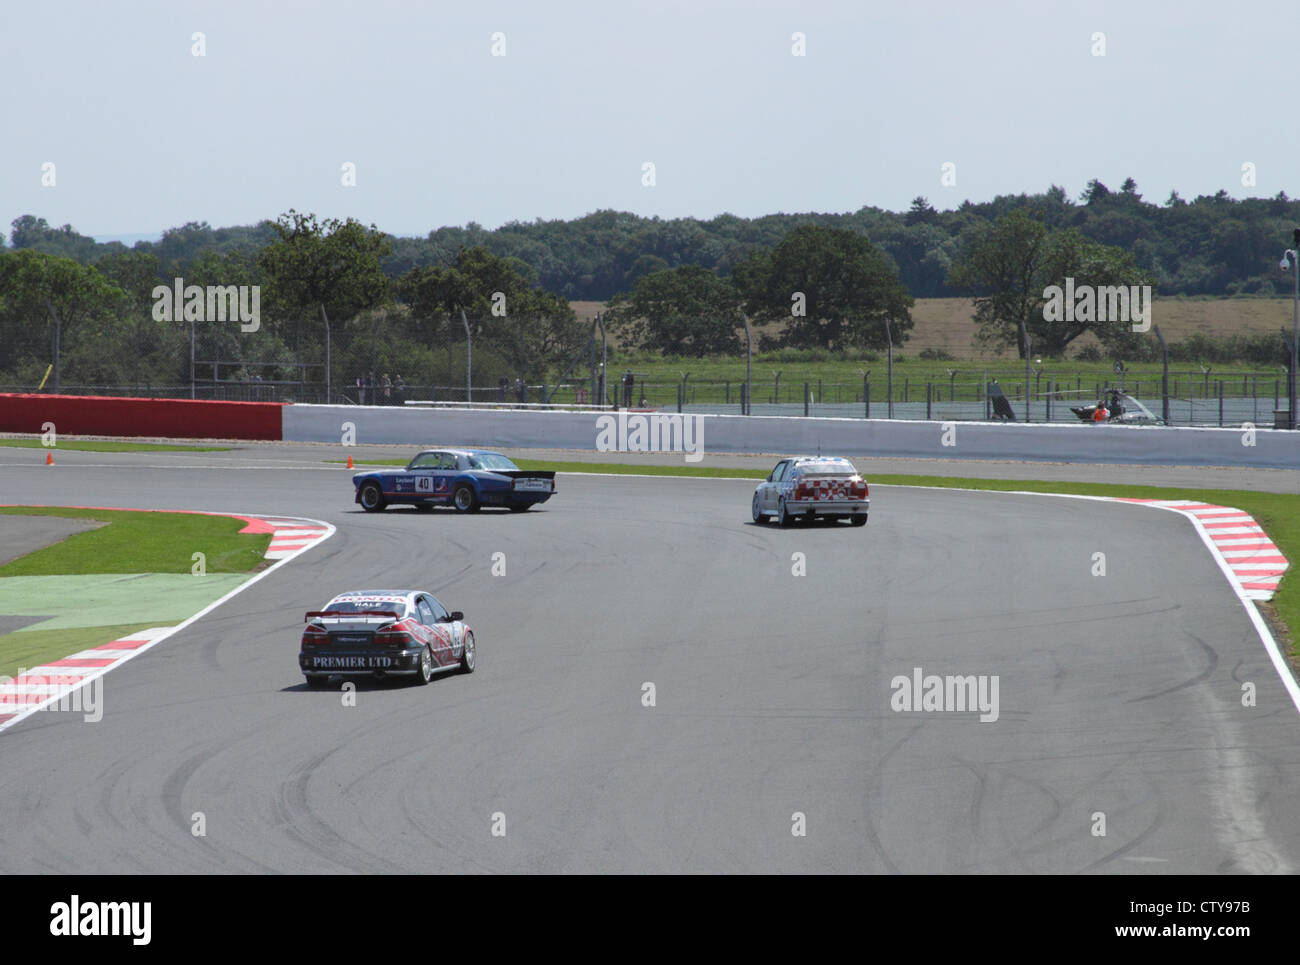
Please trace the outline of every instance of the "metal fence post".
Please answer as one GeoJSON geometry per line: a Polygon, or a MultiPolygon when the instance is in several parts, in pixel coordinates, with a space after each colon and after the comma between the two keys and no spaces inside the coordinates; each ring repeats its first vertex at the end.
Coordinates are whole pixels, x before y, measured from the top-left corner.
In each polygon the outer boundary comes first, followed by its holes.
{"type": "Polygon", "coordinates": [[[1224,383],[1221,378],[1218,382],[1218,395],[1219,417],[1219,427],[1223,427],[1224,403],[1224,383]]]}
{"type": "Polygon", "coordinates": [[[864,398],[864,408],[865,406],[864,418],[871,418],[870,409],[871,402],[870,397],[870,385],[868,377],[864,377],[864,390],[863,394],[864,398]]]}
{"type": "Polygon", "coordinates": [[[804,403],[804,415],[809,416],[809,391],[810,383],[805,380],[803,393],[804,397],[803,401],[804,403]]]}
{"type": "Polygon", "coordinates": [[[926,417],[927,421],[930,421],[932,417],[932,384],[929,382],[926,383],[926,417]]]}

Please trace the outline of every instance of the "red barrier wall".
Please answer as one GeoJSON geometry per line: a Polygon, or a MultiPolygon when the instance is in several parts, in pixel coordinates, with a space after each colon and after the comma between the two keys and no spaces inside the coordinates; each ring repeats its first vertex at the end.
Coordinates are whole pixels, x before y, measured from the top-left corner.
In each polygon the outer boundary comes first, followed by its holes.
{"type": "Polygon", "coordinates": [[[59,434],[179,438],[278,440],[282,438],[282,403],[212,401],[180,399],[156,399],[0,393],[0,432],[41,433],[43,423],[52,422],[59,434]]]}

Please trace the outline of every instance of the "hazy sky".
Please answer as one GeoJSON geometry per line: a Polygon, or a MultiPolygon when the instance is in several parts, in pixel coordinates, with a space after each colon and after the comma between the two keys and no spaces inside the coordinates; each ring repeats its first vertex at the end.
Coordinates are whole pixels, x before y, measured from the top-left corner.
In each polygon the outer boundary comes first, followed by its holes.
{"type": "Polygon", "coordinates": [[[664,217],[854,210],[866,204],[901,210],[920,194],[940,208],[1061,184],[1075,197],[1094,176],[1115,189],[1130,175],[1148,200],[1163,201],[1173,187],[1187,198],[1225,188],[1234,196],[1300,195],[1300,2],[1239,6],[1223,2],[696,2],[275,2],[4,2],[0,10],[0,132],[0,230],[27,212],[99,237],[154,232],[189,221],[245,225],[295,207],[327,216],[353,216],[399,235],[422,235],[440,225],[574,217],[605,207],[664,217]],[[341,184],[343,163],[356,164],[356,187],[341,184]],[[44,163],[54,162],[55,186],[41,186],[44,163]],[[955,164],[955,186],[940,182],[944,163],[955,164]],[[643,163],[654,163],[654,187],[643,186],[643,163]],[[194,33],[204,34],[205,56],[193,56],[194,33]],[[1246,163],[1254,164],[1256,186],[1242,185],[1246,163]],[[794,56],[794,33],[804,34],[805,56],[794,56]],[[492,55],[496,33],[504,35],[504,56],[492,55]]]}

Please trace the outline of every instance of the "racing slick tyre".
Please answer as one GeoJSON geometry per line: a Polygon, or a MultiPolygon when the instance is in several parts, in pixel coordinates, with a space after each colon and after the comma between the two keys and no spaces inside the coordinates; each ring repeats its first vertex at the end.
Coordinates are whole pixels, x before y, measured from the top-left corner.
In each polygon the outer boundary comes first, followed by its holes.
{"type": "Polygon", "coordinates": [[[851,524],[856,527],[858,527],[866,525],[868,518],[867,514],[862,514],[851,516],[851,524]]]}
{"type": "Polygon", "coordinates": [[[385,509],[386,503],[381,489],[378,483],[372,481],[364,484],[360,491],[360,503],[365,512],[379,512],[385,509]]]}
{"type": "Polygon", "coordinates": [[[781,528],[788,528],[792,526],[795,520],[787,512],[785,498],[780,498],[778,505],[778,510],[777,519],[778,523],[781,528]]]}
{"type": "Polygon", "coordinates": [[[479,502],[472,487],[466,484],[462,484],[456,487],[453,497],[453,504],[456,511],[461,513],[476,512],[479,508],[479,502]]]}
{"type": "Polygon", "coordinates": [[[432,657],[428,645],[421,650],[420,661],[415,678],[417,685],[427,685],[432,679],[434,672],[432,657]]]}
{"type": "Polygon", "coordinates": [[[462,653],[461,664],[461,672],[466,674],[474,672],[476,655],[474,638],[472,632],[466,635],[462,653]]]}
{"type": "Polygon", "coordinates": [[[761,512],[759,501],[759,496],[755,492],[752,503],[752,512],[753,522],[758,525],[765,525],[768,520],[767,516],[761,512]]]}

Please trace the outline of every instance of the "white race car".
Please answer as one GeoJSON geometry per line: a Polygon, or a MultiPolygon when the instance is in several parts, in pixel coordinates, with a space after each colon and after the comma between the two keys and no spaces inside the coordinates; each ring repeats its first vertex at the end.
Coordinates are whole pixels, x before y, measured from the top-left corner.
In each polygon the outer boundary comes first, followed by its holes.
{"type": "Polygon", "coordinates": [[[820,518],[833,520],[848,518],[855,527],[865,525],[868,519],[869,499],[868,484],[848,460],[840,457],[801,456],[782,459],[765,480],[755,490],[752,506],[753,521],[757,524],[763,524],[773,517],[784,528],[799,519],[810,521],[820,518]]]}
{"type": "Polygon", "coordinates": [[[448,612],[431,593],[413,590],[362,590],[343,593],[330,600],[323,610],[307,612],[305,619],[307,625],[301,639],[299,666],[309,687],[326,685],[331,675],[410,676],[419,684],[427,684],[436,673],[454,669],[470,674],[475,669],[476,651],[474,635],[460,610],[448,612]]]}

